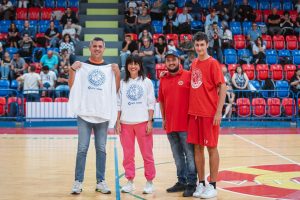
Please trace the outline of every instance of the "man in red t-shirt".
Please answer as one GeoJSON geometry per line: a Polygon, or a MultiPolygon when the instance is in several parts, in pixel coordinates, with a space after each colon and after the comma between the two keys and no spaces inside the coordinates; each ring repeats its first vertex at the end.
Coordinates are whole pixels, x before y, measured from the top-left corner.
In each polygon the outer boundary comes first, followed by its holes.
{"type": "Polygon", "coordinates": [[[178,54],[174,51],[171,50],[166,53],[165,59],[166,58],[165,62],[168,72],[166,75],[161,78],[159,90],[159,99],[163,122],[163,128],[166,130],[168,139],[170,143],[177,170],[177,174],[178,182],[172,187],[167,189],[168,193],[183,191],[183,196],[186,197],[192,196],[196,188],[197,176],[194,158],[194,145],[187,143],[188,110],[191,75],[191,72],[179,68],[180,59],[179,61],[178,54]]]}
{"type": "Polygon", "coordinates": [[[193,62],[191,66],[191,83],[189,105],[189,110],[188,135],[187,142],[194,144],[195,162],[198,174],[199,183],[193,195],[194,197],[207,198],[212,198],[217,196],[216,184],[219,165],[219,154],[217,148],[220,124],[222,116],[222,109],[224,104],[226,93],[226,87],[221,68],[217,60],[209,56],[207,52],[208,44],[208,38],[206,34],[202,32],[199,32],[194,35],[193,41],[195,50],[198,56],[193,62]],[[210,182],[205,188],[205,165],[204,148],[206,146],[209,154],[210,182]]]}

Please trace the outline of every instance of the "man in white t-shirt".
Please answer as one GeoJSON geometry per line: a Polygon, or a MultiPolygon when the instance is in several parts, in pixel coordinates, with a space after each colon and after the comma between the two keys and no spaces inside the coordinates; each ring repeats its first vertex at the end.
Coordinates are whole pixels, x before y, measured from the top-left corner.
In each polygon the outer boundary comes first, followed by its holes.
{"type": "MultiPolygon", "coordinates": [[[[53,90],[55,87],[56,82],[57,78],[56,74],[52,70],[50,71],[48,66],[43,66],[40,74],[43,87],[43,89],[42,96],[46,96],[46,90],[49,93],[52,93],[47,90],[53,90]]],[[[51,94],[47,94],[49,95],[51,94]]]]}
{"type": "Polygon", "coordinates": [[[40,98],[39,92],[39,88],[43,88],[41,78],[39,74],[35,73],[36,67],[34,66],[30,66],[29,68],[29,72],[17,78],[17,81],[22,82],[23,82],[23,93],[28,103],[29,102],[38,102],[40,98]]]}

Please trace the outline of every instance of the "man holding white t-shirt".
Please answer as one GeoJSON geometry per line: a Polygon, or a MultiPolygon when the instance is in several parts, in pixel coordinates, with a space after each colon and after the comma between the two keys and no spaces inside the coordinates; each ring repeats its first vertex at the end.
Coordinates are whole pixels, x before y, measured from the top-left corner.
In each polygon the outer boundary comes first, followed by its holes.
{"type": "Polygon", "coordinates": [[[105,43],[103,39],[96,37],[90,43],[89,49],[91,53],[90,58],[85,63],[75,62],[71,67],[69,71],[69,83],[70,91],[69,106],[68,110],[77,114],[78,134],[78,146],[76,162],[75,177],[75,181],[72,190],[72,194],[79,194],[82,190],[82,184],[84,177],[84,173],[87,153],[89,145],[91,132],[93,131],[95,136],[96,158],[96,178],[97,180],[96,191],[106,194],[110,194],[111,192],[105,181],[106,146],[107,134],[109,123],[114,123],[113,116],[118,113],[109,112],[107,108],[105,113],[97,112],[101,106],[103,107],[102,103],[107,104],[113,104],[114,102],[109,95],[116,95],[120,85],[120,71],[117,64],[108,65],[103,59],[103,53],[105,49],[105,43]],[[111,67],[114,76],[112,80],[116,81],[108,84],[115,85],[115,88],[111,88],[107,85],[109,77],[107,77],[107,67],[111,67]],[[93,101],[99,101],[92,105],[93,101]],[[96,94],[99,98],[95,99],[96,94]],[[87,73],[88,77],[84,77],[87,73]]]}

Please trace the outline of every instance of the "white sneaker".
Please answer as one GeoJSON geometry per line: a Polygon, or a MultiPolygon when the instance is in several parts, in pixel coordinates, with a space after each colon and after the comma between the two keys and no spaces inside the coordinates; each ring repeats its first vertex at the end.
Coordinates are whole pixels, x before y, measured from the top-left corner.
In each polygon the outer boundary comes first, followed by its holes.
{"type": "Polygon", "coordinates": [[[193,193],[193,197],[201,198],[200,197],[202,193],[203,193],[205,188],[203,184],[204,183],[199,183],[196,188],[195,192],[193,193]]]}
{"type": "Polygon", "coordinates": [[[147,181],[143,191],[143,194],[149,194],[153,193],[154,189],[153,183],[149,181],[147,181]]]}
{"type": "Polygon", "coordinates": [[[129,193],[133,191],[134,189],[135,191],[135,185],[134,187],[133,181],[128,181],[126,185],[125,185],[121,188],[121,192],[125,193],[129,193]]]}
{"type": "Polygon", "coordinates": [[[104,194],[111,194],[111,192],[107,185],[105,181],[104,180],[102,181],[98,183],[97,183],[96,187],[96,191],[99,192],[103,193],[104,194]]]}
{"type": "Polygon", "coordinates": [[[80,194],[82,191],[82,183],[76,180],[73,185],[71,194],[80,194]]]}
{"type": "Polygon", "coordinates": [[[200,198],[206,199],[213,198],[217,196],[217,191],[214,187],[213,185],[209,184],[205,187],[204,191],[200,196],[200,198]]]}

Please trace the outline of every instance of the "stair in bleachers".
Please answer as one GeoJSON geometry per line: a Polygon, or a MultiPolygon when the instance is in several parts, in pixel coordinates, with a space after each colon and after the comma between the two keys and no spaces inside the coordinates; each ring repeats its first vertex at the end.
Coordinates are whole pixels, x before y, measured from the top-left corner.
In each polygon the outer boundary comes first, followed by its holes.
{"type": "Polygon", "coordinates": [[[106,49],[104,53],[104,57],[107,62],[112,62],[119,63],[119,52],[121,48],[123,35],[123,30],[124,29],[120,28],[123,21],[123,16],[118,14],[122,8],[123,5],[116,0],[88,0],[80,4],[79,14],[80,16],[80,23],[83,28],[81,40],[78,44],[76,48],[76,54],[82,56],[78,56],[78,60],[85,60],[90,54],[88,49],[89,45],[89,41],[96,36],[102,37],[106,42],[106,49]]]}

